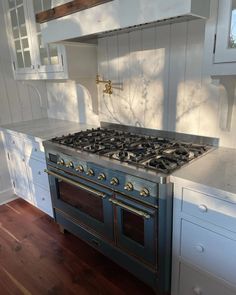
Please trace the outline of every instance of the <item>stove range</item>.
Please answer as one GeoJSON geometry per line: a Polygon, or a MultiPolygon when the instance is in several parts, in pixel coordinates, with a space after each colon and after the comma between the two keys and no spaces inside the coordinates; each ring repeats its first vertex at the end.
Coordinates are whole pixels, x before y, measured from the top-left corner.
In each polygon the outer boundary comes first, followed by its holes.
{"type": "Polygon", "coordinates": [[[205,144],[199,144],[188,142],[179,141],[174,139],[155,136],[150,136],[140,135],[128,132],[105,128],[97,128],[63,136],[52,139],[52,142],[82,151],[99,155],[135,166],[160,172],[167,174],[172,172],[185,164],[209,151],[212,147],[205,144]]]}
{"type": "Polygon", "coordinates": [[[170,294],[171,266],[172,210],[173,186],[169,174],[210,151],[216,143],[218,139],[120,125],[101,122],[101,128],[91,129],[55,138],[44,143],[47,165],[46,171],[48,174],[55,221],[63,228],[78,236],[86,242],[151,286],[159,294],[170,294]]]}

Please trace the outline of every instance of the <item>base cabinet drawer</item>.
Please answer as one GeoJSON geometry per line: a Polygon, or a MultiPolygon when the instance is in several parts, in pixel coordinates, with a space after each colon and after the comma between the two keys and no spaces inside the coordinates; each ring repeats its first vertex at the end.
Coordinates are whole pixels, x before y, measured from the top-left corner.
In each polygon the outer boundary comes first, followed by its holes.
{"type": "Polygon", "coordinates": [[[44,189],[37,185],[33,185],[32,191],[33,191],[34,200],[34,204],[40,209],[52,217],[53,217],[53,212],[51,199],[50,192],[44,189]]]}
{"type": "Polygon", "coordinates": [[[221,227],[223,227],[236,233],[236,203],[232,203],[222,200],[216,198],[199,192],[184,188],[183,191],[183,197],[182,210],[186,213],[221,227]]]}
{"type": "Polygon", "coordinates": [[[223,279],[231,284],[236,286],[236,241],[220,235],[212,231],[197,225],[185,220],[182,220],[181,252],[181,257],[192,264],[203,270],[207,271],[215,276],[223,279]]]}
{"type": "Polygon", "coordinates": [[[229,287],[222,284],[217,280],[213,278],[206,275],[206,274],[196,270],[182,263],[181,262],[180,269],[180,278],[179,295],[235,295],[236,293],[236,288],[235,290],[231,289],[229,289],[229,287]]]}
{"type": "Polygon", "coordinates": [[[48,177],[46,173],[44,171],[46,168],[46,162],[39,161],[34,159],[30,158],[28,164],[30,171],[30,175],[31,177],[30,182],[41,186],[47,190],[49,190],[49,186],[48,177]]]}
{"type": "Polygon", "coordinates": [[[38,159],[44,161],[45,161],[45,157],[44,148],[42,142],[37,141],[33,141],[25,140],[25,144],[24,149],[25,149],[25,153],[28,157],[38,159]]]}

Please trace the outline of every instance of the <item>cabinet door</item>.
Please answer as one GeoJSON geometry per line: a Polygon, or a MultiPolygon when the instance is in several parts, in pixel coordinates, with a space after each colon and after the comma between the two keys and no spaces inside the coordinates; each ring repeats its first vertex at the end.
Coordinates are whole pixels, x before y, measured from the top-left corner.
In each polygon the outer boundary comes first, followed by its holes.
{"type": "Polygon", "coordinates": [[[215,63],[234,62],[236,61],[236,0],[219,0],[218,16],[217,29],[216,41],[215,58],[215,63]]]}
{"type": "Polygon", "coordinates": [[[52,43],[53,44],[43,44],[42,39],[40,24],[36,22],[35,15],[36,13],[50,9],[52,6],[52,0],[30,0],[28,6],[29,14],[32,20],[31,22],[32,24],[31,31],[32,33],[35,51],[37,54],[37,68],[38,72],[45,73],[59,72],[63,71],[63,59],[62,46],[57,45],[52,43]]]}
{"type": "Polygon", "coordinates": [[[8,148],[8,158],[10,163],[11,171],[11,175],[13,178],[15,192],[18,196],[23,198],[28,201],[31,202],[31,194],[29,186],[28,179],[27,171],[25,163],[26,160],[22,152],[21,147],[22,142],[20,141],[19,143],[18,138],[14,138],[12,139],[12,143],[8,148]]]}
{"type": "Polygon", "coordinates": [[[29,21],[27,17],[26,0],[7,0],[2,2],[5,4],[7,27],[10,48],[12,55],[13,62],[13,66],[14,72],[18,74],[35,73],[34,57],[32,54],[32,45],[30,36],[29,21]]]}

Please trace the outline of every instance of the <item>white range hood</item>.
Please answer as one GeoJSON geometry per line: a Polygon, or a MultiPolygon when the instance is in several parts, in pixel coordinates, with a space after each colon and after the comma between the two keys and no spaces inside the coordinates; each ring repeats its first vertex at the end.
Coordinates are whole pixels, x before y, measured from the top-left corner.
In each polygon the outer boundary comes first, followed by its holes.
{"type": "Polygon", "coordinates": [[[81,41],[85,38],[99,36],[115,30],[132,29],[141,25],[151,25],[157,23],[161,25],[163,24],[184,21],[199,18],[208,18],[210,7],[210,0],[127,0],[114,0],[85,10],[84,10],[41,24],[42,33],[43,39],[45,43],[66,41],[66,40],[77,41],[81,41]]]}

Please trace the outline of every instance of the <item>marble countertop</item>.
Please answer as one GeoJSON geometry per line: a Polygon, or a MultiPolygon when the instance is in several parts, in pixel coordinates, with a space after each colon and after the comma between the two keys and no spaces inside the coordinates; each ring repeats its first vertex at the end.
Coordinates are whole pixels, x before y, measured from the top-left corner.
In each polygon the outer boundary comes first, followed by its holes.
{"type": "Polygon", "coordinates": [[[47,140],[57,136],[66,135],[69,133],[72,133],[91,128],[96,128],[100,126],[96,126],[74,122],[55,119],[45,118],[43,119],[39,119],[21,122],[4,125],[0,126],[2,129],[6,129],[14,132],[33,137],[39,138],[43,140],[47,140]]]}
{"type": "Polygon", "coordinates": [[[213,188],[215,192],[216,190],[223,196],[225,192],[231,194],[236,194],[236,149],[228,148],[223,148],[219,147],[205,155],[173,173],[171,177],[171,182],[177,183],[185,180],[202,185],[209,188],[213,188]]]}

